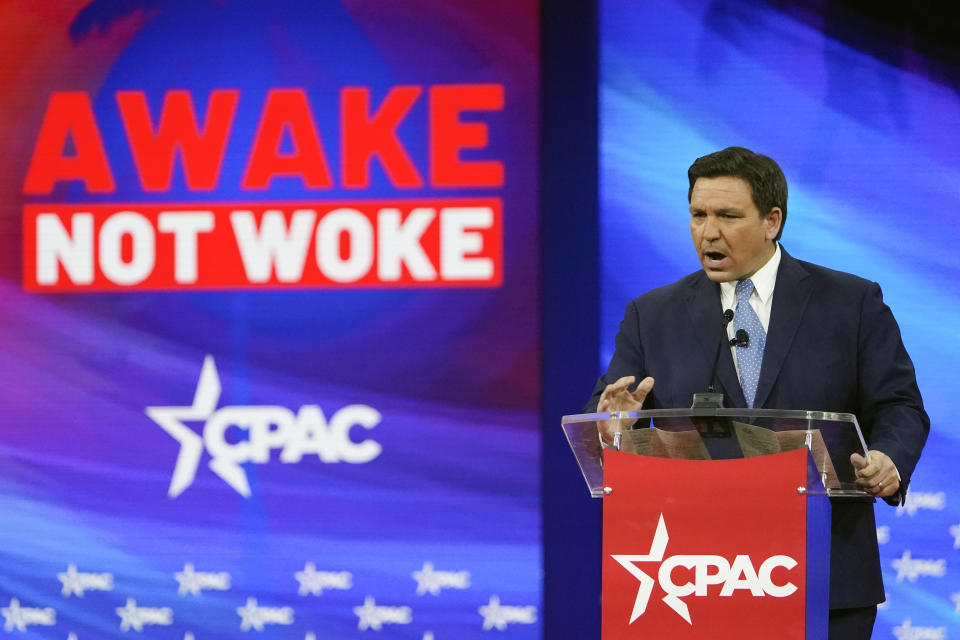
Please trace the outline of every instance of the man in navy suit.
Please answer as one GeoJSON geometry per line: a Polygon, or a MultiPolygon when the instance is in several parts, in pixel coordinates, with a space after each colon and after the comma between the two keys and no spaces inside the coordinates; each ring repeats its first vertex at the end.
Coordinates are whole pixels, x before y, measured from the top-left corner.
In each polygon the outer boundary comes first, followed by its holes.
{"type": "MultiPolygon", "coordinates": [[[[702,269],[674,283],[646,293],[628,304],[608,370],[599,380],[586,410],[603,412],[690,406],[692,395],[712,384],[724,394],[725,406],[782,409],[809,409],[856,414],[869,448],[868,456],[852,455],[859,488],[894,505],[901,503],[930,428],[916,382],[913,365],[902,343],[899,328],[876,283],[794,259],[779,244],[787,212],[787,182],[779,166],[770,158],[737,146],[698,158],[688,170],[691,235],[702,269]],[[725,309],[735,309],[734,321],[728,325],[728,337],[735,338],[738,325],[750,336],[748,341],[722,351],[715,379],[710,381],[725,309]]],[[[884,598],[872,500],[833,500],[829,637],[836,640],[870,638],[877,606],[884,598]]],[[[613,427],[600,434],[609,443],[613,427]]]]}

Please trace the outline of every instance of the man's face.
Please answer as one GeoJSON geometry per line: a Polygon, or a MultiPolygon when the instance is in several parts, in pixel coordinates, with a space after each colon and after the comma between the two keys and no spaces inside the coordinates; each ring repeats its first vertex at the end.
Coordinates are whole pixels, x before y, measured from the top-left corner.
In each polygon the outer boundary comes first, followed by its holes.
{"type": "Polygon", "coordinates": [[[761,216],[751,197],[751,188],[745,180],[734,177],[697,178],[692,190],[690,202],[690,227],[693,241],[705,273],[712,281],[721,282],[739,280],[749,277],[767,262],[775,250],[774,240],[781,225],[781,209],[775,206],[765,218],[761,216]]]}

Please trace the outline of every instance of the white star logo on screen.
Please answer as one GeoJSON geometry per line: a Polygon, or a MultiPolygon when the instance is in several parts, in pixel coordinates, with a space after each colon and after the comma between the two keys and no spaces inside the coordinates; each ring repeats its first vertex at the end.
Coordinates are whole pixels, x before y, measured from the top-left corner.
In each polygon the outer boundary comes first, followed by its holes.
{"type": "Polygon", "coordinates": [[[236,608],[236,612],[241,618],[241,630],[246,631],[253,629],[260,631],[264,630],[265,625],[294,625],[294,610],[290,607],[274,607],[260,606],[256,598],[248,597],[245,605],[236,608]]]}
{"type": "Polygon", "coordinates": [[[20,607],[20,601],[16,598],[11,598],[10,602],[8,606],[0,609],[0,613],[5,619],[4,629],[9,632],[15,628],[20,631],[26,631],[26,626],[21,616],[20,607]]]}
{"type": "Polygon", "coordinates": [[[315,564],[307,561],[303,570],[295,572],[294,577],[299,582],[298,595],[302,596],[311,595],[321,596],[324,589],[347,590],[352,588],[353,575],[349,572],[343,571],[338,572],[322,571],[317,571],[315,564]]]}
{"type": "Polygon", "coordinates": [[[128,597],[125,606],[115,608],[116,613],[121,619],[120,627],[123,632],[132,629],[142,632],[145,625],[161,625],[168,626],[173,624],[173,611],[168,607],[157,608],[153,607],[139,607],[135,599],[128,597]]]}
{"type": "Polygon", "coordinates": [[[264,631],[264,625],[260,617],[258,602],[256,598],[248,597],[246,604],[241,607],[237,607],[236,611],[241,618],[241,630],[247,631],[252,628],[260,631],[264,631]]]}
{"type": "MultiPolygon", "coordinates": [[[[209,355],[205,357],[192,406],[147,407],[145,413],[180,444],[180,449],[168,492],[169,497],[176,497],[193,483],[204,447],[202,437],[183,423],[186,421],[205,422],[215,411],[222,389],[215,363],[213,357],[209,355]]],[[[210,462],[211,467],[243,495],[249,496],[250,492],[245,473],[239,466],[233,465],[234,469],[216,468],[219,460],[215,459],[210,462]]]]}
{"type": "Polygon", "coordinates": [[[417,583],[416,593],[421,596],[427,594],[438,596],[443,588],[466,589],[470,588],[470,574],[466,571],[437,571],[432,562],[425,561],[421,569],[413,572],[412,576],[417,583]]]}
{"type": "Polygon", "coordinates": [[[113,575],[109,573],[93,573],[79,572],[75,564],[69,564],[66,572],[59,572],[57,575],[62,584],[61,594],[66,598],[74,594],[82,598],[86,590],[113,591],[113,575]]]}
{"type": "Polygon", "coordinates": [[[354,607],[353,610],[358,617],[358,629],[363,630],[371,629],[378,631],[382,628],[382,624],[378,615],[374,597],[367,596],[363,605],[354,607]]]}
{"type": "Polygon", "coordinates": [[[25,607],[21,606],[19,599],[14,597],[10,599],[9,605],[0,609],[0,613],[5,619],[4,629],[9,632],[15,629],[19,631],[26,631],[28,626],[34,625],[51,626],[56,624],[56,611],[50,607],[45,608],[25,607]]]}
{"type": "Polygon", "coordinates": [[[186,563],[183,570],[174,574],[175,579],[178,583],[178,595],[182,596],[189,594],[197,596],[201,595],[202,589],[197,578],[193,563],[186,563]]]}
{"type": "Polygon", "coordinates": [[[490,599],[486,605],[479,607],[478,611],[484,619],[482,628],[486,631],[494,628],[502,631],[507,629],[508,620],[503,613],[499,597],[494,594],[490,599]]]}
{"type": "Polygon", "coordinates": [[[377,605],[375,599],[366,595],[364,604],[353,608],[354,613],[358,618],[358,629],[362,631],[369,629],[379,631],[384,624],[410,624],[412,620],[412,609],[407,606],[387,606],[377,605]]]}
{"type": "Polygon", "coordinates": [[[492,595],[487,604],[478,608],[478,612],[483,618],[483,630],[487,631],[495,628],[502,631],[506,630],[509,624],[534,624],[537,619],[537,608],[531,605],[523,606],[501,604],[499,596],[492,595]]]}
{"type": "Polygon", "coordinates": [[[170,498],[176,498],[194,482],[198,466],[204,451],[210,454],[209,468],[242,496],[250,498],[251,492],[244,463],[269,464],[271,450],[282,449],[278,460],[284,464],[297,464],[307,455],[315,455],[323,463],[346,462],[352,464],[364,464],[378,458],[383,447],[370,437],[357,442],[350,433],[355,426],[373,430],[381,421],[383,416],[375,408],[360,404],[349,405],[341,408],[328,417],[318,405],[303,405],[295,412],[287,407],[271,405],[229,406],[217,408],[222,389],[213,356],[206,355],[191,406],[152,406],[145,409],[147,415],[179,443],[180,447],[168,491],[170,498]],[[238,442],[231,442],[226,433],[233,427],[248,431],[249,437],[238,442]],[[202,423],[202,435],[185,423],[202,423]]]}
{"type": "Polygon", "coordinates": [[[67,596],[75,594],[79,597],[83,597],[84,592],[84,588],[79,579],[77,568],[74,564],[69,564],[66,572],[59,572],[57,575],[63,586],[61,591],[62,595],[67,596]]]}
{"type": "Polygon", "coordinates": [[[178,584],[178,595],[182,596],[189,595],[200,596],[204,590],[213,590],[226,591],[231,588],[231,575],[226,572],[212,572],[196,571],[192,563],[186,562],[182,571],[175,572],[174,577],[178,584]]]}

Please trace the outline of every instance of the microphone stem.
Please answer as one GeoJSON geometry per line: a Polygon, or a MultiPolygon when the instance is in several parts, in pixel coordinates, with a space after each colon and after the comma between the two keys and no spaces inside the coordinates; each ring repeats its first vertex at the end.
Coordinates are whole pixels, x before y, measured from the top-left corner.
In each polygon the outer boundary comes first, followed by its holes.
{"type": "Polygon", "coordinates": [[[724,345],[728,343],[727,332],[727,325],[732,321],[734,313],[731,309],[724,310],[722,328],[722,335],[716,351],[711,371],[711,376],[706,390],[711,393],[715,393],[715,386],[714,382],[721,352],[724,345]]]}

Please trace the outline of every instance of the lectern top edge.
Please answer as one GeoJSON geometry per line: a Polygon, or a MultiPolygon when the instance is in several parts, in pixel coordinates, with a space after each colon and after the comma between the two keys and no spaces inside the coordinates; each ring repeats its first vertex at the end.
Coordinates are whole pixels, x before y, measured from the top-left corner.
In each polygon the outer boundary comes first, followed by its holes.
{"type": "Polygon", "coordinates": [[[684,408],[662,409],[605,413],[573,414],[563,416],[561,420],[562,424],[601,420],[618,419],[665,418],[674,417],[707,417],[711,416],[726,417],[738,417],[747,415],[759,418],[776,418],[802,420],[824,420],[854,423],[860,432],[858,420],[854,414],[822,411],[800,410],[759,409],[729,408],[702,408],[698,409],[684,408]]]}

